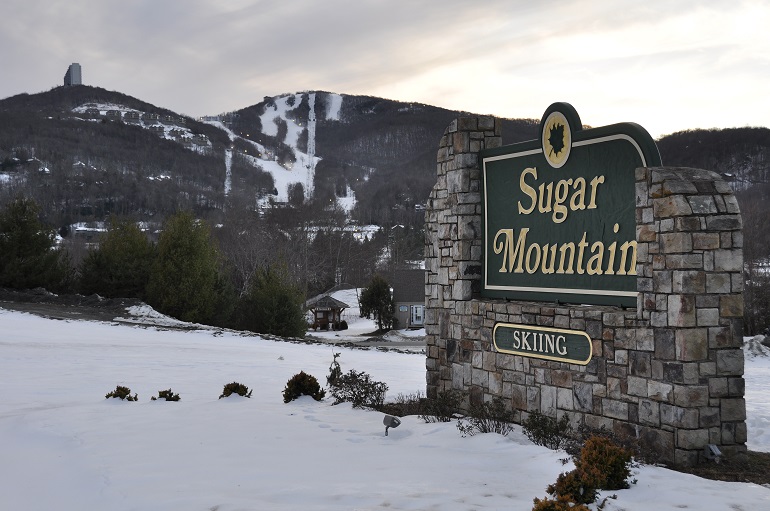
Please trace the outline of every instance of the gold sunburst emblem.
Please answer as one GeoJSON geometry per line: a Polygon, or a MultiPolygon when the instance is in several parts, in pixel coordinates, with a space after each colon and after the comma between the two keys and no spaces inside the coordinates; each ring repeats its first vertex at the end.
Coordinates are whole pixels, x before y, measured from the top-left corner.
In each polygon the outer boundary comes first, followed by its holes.
{"type": "Polygon", "coordinates": [[[570,126],[565,116],[561,112],[555,111],[548,115],[543,126],[542,137],[542,145],[544,154],[549,164],[555,168],[561,168],[566,162],[571,151],[571,147],[572,143],[570,126]]]}

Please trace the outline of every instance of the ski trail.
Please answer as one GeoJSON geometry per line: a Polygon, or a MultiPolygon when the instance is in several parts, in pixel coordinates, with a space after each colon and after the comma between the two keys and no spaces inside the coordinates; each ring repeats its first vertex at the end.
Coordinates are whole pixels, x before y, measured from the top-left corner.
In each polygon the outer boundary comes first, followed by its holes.
{"type": "Polygon", "coordinates": [[[312,93],[308,95],[309,103],[309,110],[307,127],[308,135],[307,149],[308,165],[307,180],[305,186],[305,196],[308,200],[313,197],[314,178],[316,163],[315,153],[316,151],[316,143],[315,139],[316,131],[316,123],[315,104],[316,94],[312,93]]]}

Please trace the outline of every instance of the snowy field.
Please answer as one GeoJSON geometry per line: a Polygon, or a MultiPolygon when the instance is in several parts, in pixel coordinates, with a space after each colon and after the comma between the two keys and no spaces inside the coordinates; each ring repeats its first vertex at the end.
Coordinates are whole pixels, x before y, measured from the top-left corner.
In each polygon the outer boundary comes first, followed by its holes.
{"type": "MultiPolygon", "coordinates": [[[[384,435],[383,414],[306,398],[284,405],[281,394],[287,380],[302,369],[324,382],[334,351],[341,352],[342,369],[365,371],[390,386],[388,397],[425,390],[424,355],[270,341],[217,329],[163,330],[142,326],[141,318],[151,314],[137,309],[137,325],[52,320],[0,308],[0,510],[44,511],[129,510],[149,511],[338,510],[530,510],[533,497],[544,498],[546,486],[571,467],[559,463],[566,455],[530,444],[519,428],[506,437],[494,434],[462,438],[454,424],[424,424],[416,417],[405,417],[401,426],[384,435]],[[217,399],[225,384],[236,380],[254,389],[252,399],[237,397],[217,399]],[[137,403],[103,398],[118,385],[128,386],[140,396],[137,403]],[[181,395],[180,402],[150,401],[150,397],[169,388],[181,395]]],[[[770,510],[770,488],[751,484],[715,482],[650,465],[634,470],[638,483],[606,503],[605,510],[770,510]]],[[[746,358],[749,448],[770,452],[770,356],[761,354],[746,358]]]]}

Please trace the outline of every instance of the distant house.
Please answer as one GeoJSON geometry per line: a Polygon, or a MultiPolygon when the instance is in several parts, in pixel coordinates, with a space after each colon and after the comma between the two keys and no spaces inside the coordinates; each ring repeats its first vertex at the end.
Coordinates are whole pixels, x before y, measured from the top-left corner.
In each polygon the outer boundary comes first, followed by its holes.
{"type": "Polygon", "coordinates": [[[425,300],[425,270],[419,269],[409,269],[407,270],[395,270],[390,277],[390,284],[393,291],[393,295],[396,323],[395,327],[401,329],[420,328],[424,326],[425,300]]]}
{"type": "Polygon", "coordinates": [[[133,111],[129,111],[124,114],[123,118],[125,122],[130,123],[138,124],[140,123],[141,115],[139,112],[133,111]]]}
{"type": "Polygon", "coordinates": [[[342,310],[351,307],[347,304],[328,295],[324,295],[316,299],[306,303],[306,307],[311,311],[313,322],[310,326],[314,329],[328,330],[329,329],[338,329],[341,318],[342,310]]]}
{"type": "Polygon", "coordinates": [[[157,123],[160,119],[160,115],[155,113],[143,113],[142,116],[142,120],[147,124],[153,124],[157,123]]]}
{"type": "Polygon", "coordinates": [[[110,109],[112,110],[107,110],[105,116],[109,119],[115,120],[119,120],[122,119],[122,113],[120,110],[110,109]]]}
{"type": "Polygon", "coordinates": [[[85,110],[85,114],[90,117],[100,117],[101,113],[99,109],[94,107],[90,107],[85,110]]]}

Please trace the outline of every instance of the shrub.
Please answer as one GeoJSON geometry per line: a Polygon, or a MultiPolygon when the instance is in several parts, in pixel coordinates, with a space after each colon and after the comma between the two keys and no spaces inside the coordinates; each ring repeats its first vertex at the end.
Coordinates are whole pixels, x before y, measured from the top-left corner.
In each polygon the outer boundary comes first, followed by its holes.
{"type": "Polygon", "coordinates": [[[573,470],[559,475],[556,482],[547,487],[547,493],[554,496],[568,499],[573,502],[586,504],[594,502],[597,496],[598,490],[597,482],[600,477],[595,468],[590,468],[586,471],[581,467],[577,467],[573,470]]]}
{"type": "Polygon", "coordinates": [[[384,403],[378,410],[387,414],[399,417],[410,415],[417,415],[423,413],[425,404],[428,400],[418,391],[412,394],[398,394],[395,399],[391,402],[384,403]]]}
{"type": "Polygon", "coordinates": [[[371,380],[370,375],[364,372],[358,372],[351,369],[348,373],[344,374],[338,378],[335,385],[331,387],[331,393],[335,400],[334,405],[344,402],[351,402],[355,408],[367,407],[378,409],[384,404],[384,400],[388,387],[385,383],[371,380]]]}
{"type": "Polygon", "coordinates": [[[329,370],[329,374],[326,379],[327,381],[327,385],[331,388],[337,387],[342,376],[342,372],[340,364],[337,360],[341,354],[339,353],[333,353],[333,360],[330,366],[329,370]]]}
{"type": "Polygon", "coordinates": [[[232,382],[224,386],[223,393],[219,397],[219,399],[235,394],[245,397],[250,398],[252,393],[246,385],[236,382],[232,382]]]}
{"type": "Polygon", "coordinates": [[[319,402],[325,396],[325,392],[320,386],[316,378],[301,371],[289,379],[283,392],[284,403],[288,403],[303,395],[307,395],[319,402]]]}
{"type": "Polygon", "coordinates": [[[496,397],[491,401],[482,403],[480,406],[471,406],[468,416],[458,420],[457,427],[463,436],[471,436],[477,433],[496,433],[504,435],[513,430],[513,413],[506,408],[504,400],[500,397],[496,397]]]}
{"type": "Polygon", "coordinates": [[[463,392],[451,389],[446,391],[438,392],[435,399],[426,399],[423,406],[423,410],[419,417],[426,423],[449,422],[453,419],[463,400],[463,392]]]}
{"type": "Polygon", "coordinates": [[[605,490],[615,490],[629,488],[628,478],[631,474],[630,470],[632,459],[632,454],[630,450],[616,444],[608,438],[595,436],[588,439],[581,451],[581,455],[578,464],[586,470],[590,468],[595,468],[600,476],[596,483],[598,487],[605,490]]]}
{"type": "Polygon", "coordinates": [[[130,395],[131,391],[128,387],[117,385],[116,389],[106,394],[105,397],[106,399],[113,398],[120,398],[121,400],[132,401],[138,401],[138,396],[136,393],[132,396],[130,395]]]}
{"type": "Polygon", "coordinates": [[[167,401],[179,401],[180,397],[178,393],[174,394],[171,389],[166,390],[159,390],[157,398],[153,395],[150,400],[154,401],[158,399],[164,399],[167,401]]]}
{"type": "Polygon", "coordinates": [[[531,511],[590,511],[589,508],[582,504],[576,504],[568,498],[564,497],[557,497],[556,499],[546,498],[541,500],[536,498],[534,500],[534,506],[531,511]]]}
{"type": "Polygon", "coordinates": [[[598,489],[611,490],[629,488],[628,480],[632,458],[631,451],[616,444],[607,437],[594,436],[587,439],[579,457],[575,461],[575,469],[569,472],[560,474],[555,483],[548,486],[547,493],[556,497],[565,498],[577,503],[587,504],[596,501],[598,489]]]}
{"type": "Polygon", "coordinates": [[[570,436],[572,431],[568,415],[564,415],[558,420],[540,413],[534,410],[522,423],[523,430],[528,439],[537,445],[544,446],[550,449],[555,450],[566,447],[571,440],[570,436]]]}

